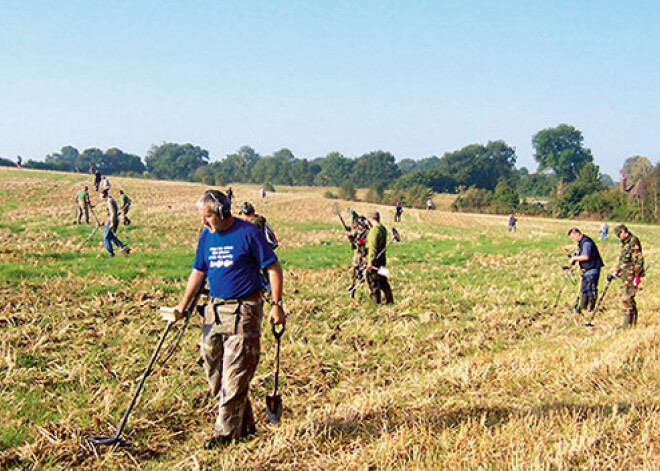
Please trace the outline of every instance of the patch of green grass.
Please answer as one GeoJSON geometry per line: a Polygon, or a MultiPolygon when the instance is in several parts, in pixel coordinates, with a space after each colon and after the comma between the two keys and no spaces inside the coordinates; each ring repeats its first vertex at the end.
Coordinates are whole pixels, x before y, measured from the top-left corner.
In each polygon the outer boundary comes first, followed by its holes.
{"type": "MultiPolygon", "coordinates": [[[[111,276],[123,281],[128,281],[138,278],[152,275],[168,280],[180,280],[188,275],[194,254],[191,250],[164,250],[156,253],[152,252],[148,254],[135,252],[128,256],[118,254],[112,258],[105,254],[88,249],[79,254],[75,252],[50,252],[38,254],[24,254],[23,260],[6,262],[0,265],[0,276],[8,280],[11,284],[16,284],[23,280],[43,280],[53,278],[77,277],[89,278],[98,273],[111,276]]],[[[84,288],[94,294],[97,288],[93,286],[84,288]]]]}
{"type": "Polygon", "coordinates": [[[322,241],[321,243],[313,245],[307,245],[298,248],[278,249],[277,254],[283,267],[307,269],[325,269],[350,264],[352,259],[352,252],[349,244],[336,241],[322,241]]]}
{"type": "Polygon", "coordinates": [[[34,368],[43,369],[46,364],[46,358],[42,356],[37,353],[29,352],[19,352],[17,355],[17,366],[20,368],[34,368]]]}
{"type": "Polygon", "coordinates": [[[15,234],[24,232],[26,229],[26,224],[23,222],[14,222],[10,223],[0,223],[0,229],[10,230],[9,231],[15,234]]]}
{"type": "Polygon", "coordinates": [[[337,223],[333,223],[317,221],[293,222],[284,222],[278,223],[278,227],[289,228],[302,233],[306,232],[321,231],[325,231],[330,230],[337,229],[341,227],[339,222],[337,219],[337,223]]]}
{"type": "Polygon", "coordinates": [[[3,425],[0,429],[0,451],[4,450],[21,445],[27,441],[29,436],[28,432],[25,428],[21,427],[14,427],[10,425],[3,425]]]}

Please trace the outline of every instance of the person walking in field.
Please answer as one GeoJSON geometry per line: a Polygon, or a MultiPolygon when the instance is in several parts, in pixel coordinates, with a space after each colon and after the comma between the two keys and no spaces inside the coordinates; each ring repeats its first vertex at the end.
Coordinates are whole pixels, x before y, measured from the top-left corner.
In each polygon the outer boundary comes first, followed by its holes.
{"type": "Polygon", "coordinates": [[[636,326],[638,319],[638,313],[635,297],[644,273],[644,260],[641,243],[638,238],[631,233],[625,225],[621,224],[614,228],[615,235],[621,240],[621,252],[617,268],[614,275],[622,279],[622,303],[625,309],[623,322],[620,328],[626,328],[636,326]]]}
{"type": "Polygon", "coordinates": [[[577,255],[572,256],[569,260],[570,266],[578,261],[582,275],[581,286],[581,298],[577,311],[580,312],[588,307],[589,311],[593,311],[595,307],[598,295],[598,285],[601,268],[604,266],[600,253],[594,241],[589,237],[585,235],[577,228],[573,227],[568,232],[569,237],[578,244],[578,250],[577,255]]]}
{"type": "Polygon", "coordinates": [[[119,226],[119,215],[118,206],[115,200],[111,197],[109,193],[102,192],[101,197],[106,201],[107,211],[106,220],[104,224],[103,243],[110,257],[114,257],[115,253],[114,254],[113,244],[120,248],[120,252],[126,255],[130,254],[131,249],[116,236],[116,232],[119,226]]]}
{"type": "Polygon", "coordinates": [[[429,198],[426,202],[426,209],[429,211],[434,209],[434,205],[432,199],[429,198]]]}
{"type": "Polygon", "coordinates": [[[393,303],[393,295],[387,277],[379,274],[378,269],[386,266],[386,256],[387,230],[380,222],[380,216],[379,212],[375,211],[369,214],[369,220],[371,227],[367,235],[366,241],[367,255],[367,276],[371,300],[380,305],[382,291],[385,298],[385,303],[389,304],[393,303]]]}
{"type": "Polygon", "coordinates": [[[111,184],[107,176],[103,176],[100,182],[100,183],[99,187],[101,192],[105,194],[108,194],[111,188],[111,184]]]}
{"type": "Polygon", "coordinates": [[[212,395],[218,400],[219,409],[212,435],[204,442],[204,449],[210,449],[256,433],[255,420],[249,396],[249,387],[258,365],[260,353],[260,336],[263,313],[262,283],[260,271],[265,268],[271,287],[272,307],[269,314],[270,323],[274,325],[284,324],[286,320],[282,299],[283,291],[283,272],[276,256],[260,229],[254,224],[233,217],[228,199],[223,193],[217,190],[207,190],[197,202],[198,212],[204,227],[199,237],[195,258],[183,297],[176,309],[177,316],[181,315],[207,280],[209,288],[209,303],[205,306],[200,348],[207,380],[212,395]]]}
{"type": "Polygon", "coordinates": [[[245,220],[257,225],[265,235],[267,241],[273,249],[277,248],[279,244],[278,240],[271,226],[267,222],[265,217],[256,213],[254,206],[248,202],[244,202],[242,206],[239,209],[239,215],[245,220]]]}
{"type": "Polygon", "coordinates": [[[98,192],[100,191],[100,185],[102,178],[102,176],[100,170],[96,169],[94,173],[94,181],[95,191],[98,192]]]}
{"type": "Polygon", "coordinates": [[[394,222],[399,222],[401,221],[401,217],[403,210],[402,204],[399,200],[396,204],[395,209],[394,222]]]}
{"type": "Polygon", "coordinates": [[[85,217],[85,223],[89,225],[89,211],[92,206],[91,205],[90,198],[87,185],[84,185],[81,189],[77,191],[75,198],[76,208],[76,219],[73,224],[81,224],[83,214],[85,217]]]}
{"type": "Polygon", "coordinates": [[[266,195],[266,191],[265,188],[261,187],[259,190],[259,193],[263,201],[264,198],[265,200],[266,195]]]}
{"type": "Polygon", "coordinates": [[[609,227],[607,222],[603,222],[601,226],[601,228],[599,240],[604,240],[608,239],[608,233],[609,227]]]}
{"type": "Polygon", "coordinates": [[[119,200],[120,207],[119,209],[122,215],[123,219],[123,225],[130,225],[131,221],[127,215],[130,209],[132,201],[125,193],[123,190],[119,190],[120,195],[119,200]]]}
{"type": "Polygon", "coordinates": [[[516,230],[517,218],[516,218],[514,213],[511,213],[508,218],[508,232],[514,232],[515,234],[516,230]]]}

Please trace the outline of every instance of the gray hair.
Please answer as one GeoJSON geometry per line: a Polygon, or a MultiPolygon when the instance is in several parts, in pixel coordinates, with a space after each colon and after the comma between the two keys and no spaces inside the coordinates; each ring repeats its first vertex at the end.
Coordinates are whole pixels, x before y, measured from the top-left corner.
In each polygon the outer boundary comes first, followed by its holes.
{"type": "Polygon", "coordinates": [[[223,219],[231,216],[231,205],[230,201],[225,194],[217,190],[207,190],[196,203],[196,207],[202,208],[205,206],[209,206],[211,210],[221,216],[223,219]]]}

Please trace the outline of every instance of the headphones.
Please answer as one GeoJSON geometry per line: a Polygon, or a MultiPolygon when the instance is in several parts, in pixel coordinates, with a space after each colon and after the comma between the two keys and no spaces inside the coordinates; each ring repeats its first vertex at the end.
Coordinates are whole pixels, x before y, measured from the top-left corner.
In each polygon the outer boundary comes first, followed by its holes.
{"type": "Polygon", "coordinates": [[[219,215],[222,220],[231,216],[231,203],[225,194],[217,190],[207,190],[204,195],[203,199],[208,201],[211,208],[215,213],[219,215]]]}

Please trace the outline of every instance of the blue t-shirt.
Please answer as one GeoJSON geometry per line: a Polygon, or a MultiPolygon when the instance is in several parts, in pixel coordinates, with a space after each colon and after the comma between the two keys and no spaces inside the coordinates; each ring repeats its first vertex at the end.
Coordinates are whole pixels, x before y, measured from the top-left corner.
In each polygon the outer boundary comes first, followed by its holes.
{"type": "Polygon", "coordinates": [[[229,230],[213,233],[207,227],[202,231],[199,240],[195,259],[191,267],[207,274],[211,296],[222,299],[232,299],[248,296],[263,287],[260,270],[278,260],[259,227],[249,222],[236,218],[229,230]]]}

